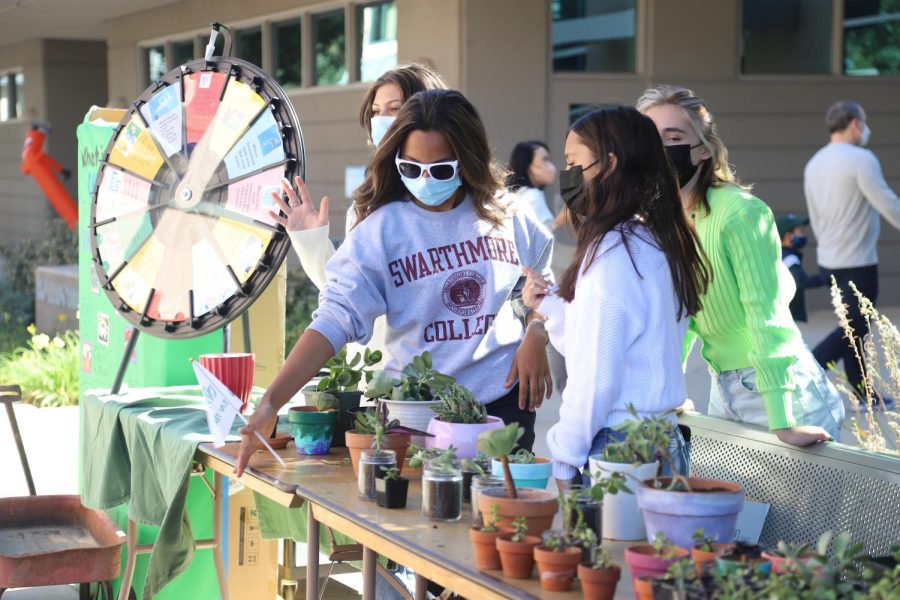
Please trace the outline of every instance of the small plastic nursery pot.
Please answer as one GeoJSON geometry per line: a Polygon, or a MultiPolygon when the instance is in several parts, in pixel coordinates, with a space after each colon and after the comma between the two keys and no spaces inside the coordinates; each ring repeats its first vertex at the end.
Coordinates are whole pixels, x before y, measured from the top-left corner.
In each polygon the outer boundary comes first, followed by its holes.
{"type": "Polygon", "coordinates": [[[582,548],[572,546],[563,548],[558,551],[538,545],[534,550],[534,557],[537,564],[542,588],[547,591],[570,591],[577,568],[582,559],[582,548]]]}
{"type": "Polygon", "coordinates": [[[447,449],[451,446],[457,449],[456,456],[461,459],[475,457],[477,453],[475,446],[478,436],[484,431],[502,428],[504,424],[500,417],[488,416],[487,422],[482,424],[454,423],[445,422],[434,416],[427,424],[427,432],[435,437],[426,438],[426,447],[447,449]]]}
{"type": "Polygon", "coordinates": [[[489,532],[482,531],[477,527],[472,527],[469,531],[470,540],[472,541],[475,554],[476,565],[479,569],[486,570],[496,570],[501,569],[501,564],[499,552],[497,549],[496,540],[501,533],[499,531],[489,532]]]}
{"type": "Polygon", "coordinates": [[[614,598],[617,585],[621,575],[621,570],[617,565],[607,569],[594,569],[589,563],[582,563],[578,565],[577,575],[580,582],[584,600],[611,600],[614,598]]]}
{"type": "Polygon", "coordinates": [[[534,566],[534,549],[541,541],[540,536],[526,535],[522,541],[516,542],[511,541],[512,534],[502,534],[496,538],[496,545],[500,556],[503,573],[505,577],[516,579],[530,579],[534,566]]]}
{"type": "MultiPolygon", "coordinates": [[[[625,549],[625,559],[630,571],[636,592],[638,587],[638,579],[642,577],[652,578],[664,575],[671,564],[689,555],[688,551],[681,548],[675,548],[677,556],[670,558],[659,557],[655,548],[649,544],[636,544],[625,549]]],[[[649,588],[652,599],[652,583],[649,588]]]]}
{"type": "MultiPolygon", "coordinates": [[[[530,488],[545,489],[552,473],[552,465],[549,459],[542,457],[535,457],[535,462],[528,464],[514,463],[510,462],[509,467],[514,483],[517,488],[530,488]]],[[[492,473],[496,476],[503,477],[503,468],[500,460],[494,459],[491,462],[492,473]]]]}
{"type": "Polygon", "coordinates": [[[317,408],[309,406],[292,407],[288,415],[296,448],[297,455],[323,455],[328,454],[332,440],[333,428],[338,416],[338,411],[334,410],[319,411],[317,408]]]}
{"type": "Polygon", "coordinates": [[[379,476],[375,481],[376,500],[377,506],[389,509],[401,509],[406,507],[408,494],[409,480],[404,478],[388,479],[379,476]]]}
{"type": "MultiPolygon", "coordinates": [[[[358,476],[359,464],[359,459],[361,451],[372,447],[374,436],[373,434],[362,434],[351,431],[345,433],[346,445],[350,454],[351,462],[355,476],[358,476]]],[[[396,453],[397,459],[397,465],[402,473],[408,448],[410,444],[410,435],[396,433],[385,435],[381,448],[392,450],[396,453]]]]}
{"type": "Polygon", "coordinates": [[[517,499],[508,498],[503,487],[480,490],[478,497],[479,510],[484,514],[490,513],[490,506],[495,503],[499,505],[499,519],[497,526],[501,531],[506,532],[512,531],[511,522],[517,517],[525,517],[529,533],[538,537],[550,528],[559,507],[557,496],[548,490],[544,490],[529,488],[517,489],[517,499]]]}
{"type": "Polygon", "coordinates": [[[770,574],[772,566],[770,562],[762,556],[762,550],[758,545],[752,544],[736,543],[732,547],[716,558],[715,568],[717,573],[721,575],[726,575],[743,568],[750,567],[752,571],[762,574],[770,574]]]}
{"type": "Polygon", "coordinates": [[[721,543],[733,539],[738,514],[744,504],[744,488],[739,484],[725,481],[692,477],[685,477],[692,491],[674,491],[666,489],[671,481],[670,477],[659,478],[661,488],[652,487],[652,480],[643,481],[637,488],[637,500],[642,512],[648,538],[652,539],[660,531],[677,546],[687,549],[694,547],[693,532],[702,528],[708,536],[721,543]]]}
{"type": "MultiPolygon", "coordinates": [[[[463,466],[462,472],[463,476],[463,502],[471,502],[471,493],[472,481],[480,476],[476,471],[468,469],[464,463],[463,466]]],[[[491,475],[489,461],[473,461],[474,462],[485,471],[486,475],[491,475]]]]}
{"type": "Polygon", "coordinates": [[[362,395],[362,391],[344,392],[320,392],[315,389],[315,386],[306,386],[302,391],[307,404],[314,407],[320,394],[327,393],[337,398],[340,408],[334,430],[332,445],[334,447],[345,447],[345,433],[353,428],[353,423],[354,415],[352,411],[359,408],[362,395]]]}

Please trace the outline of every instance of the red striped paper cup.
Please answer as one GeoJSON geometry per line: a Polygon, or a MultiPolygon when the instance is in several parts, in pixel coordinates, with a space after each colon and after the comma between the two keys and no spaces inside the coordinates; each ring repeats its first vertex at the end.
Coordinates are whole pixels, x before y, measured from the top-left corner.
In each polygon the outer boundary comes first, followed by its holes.
{"type": "Polygon", "coordinates": [[[199,355],[199,360],[201,365],[207,369],[242,401],[240,412],[244,413],[248,405],[251,391],[253,386],[255,371],[255,353],[219,353],[199,355]]]}

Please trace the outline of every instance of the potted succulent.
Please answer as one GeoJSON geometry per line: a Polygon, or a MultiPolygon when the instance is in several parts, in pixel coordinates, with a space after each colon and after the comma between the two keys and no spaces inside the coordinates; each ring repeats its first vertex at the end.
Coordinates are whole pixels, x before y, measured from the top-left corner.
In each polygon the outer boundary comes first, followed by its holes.
{"type": "Polygon", "coordinates": [[[456,449],[452,446],[442,451],[438,456],[424,463],[422,478],[422,514],[431,520],[453,522],[459,520],[462,514],[462,476],[460,464],[456,457],[456,449]]]}
{"type": "Polygon", "coordinates": [[[713,538],[706,536],[702,528],[698,528],[692,535],[694,543],[691,550],[691,558],[695,562],[698,576],[701,573],[705,565],[714,565],[717,557],[730,549],[732,544],[717,543],[713,538]]]}
{"type": "Polygon", "coordinates": [[[452,383],[436,394],[439,404],[430,408],[436,415],[428,422],[427,431],[434,436],[426,440],[426,446],[430,448],[446,448],[452,445],[457,449],[457,456],[464,459],[476,457],[476,443],[478,435],[483,431],[503,427],[503,421],[499,418],[488,415],[484,404],[474,398],[470,391],[458,383],[452,383]]]}
{"type": "Polygon", "coordinates": [[[758,545],[741,542],[737,542],[716,558],[716,572],[724,575],[732,572],[751,571],[756,573],[767,574],[771,571],[771,563],[762,556],[762,549],[758,545]]]}
{"type": "Polygon", "coordinates": [[[317,406],[299,406],[293,407],[289,410],[288,417],[298,455],[324,455],[328,453],[332,444],[334,426],[338,419],[339,409],[338,399],[330,394],[320,394],[316,400],[317,406]]]}
{"type": "Polygon", "coordinates": [[[490,458],[486,456],[483,452],[476,452],[475,458],[464,458],[462,461],[463,485],[463,502],[471,502],[471,487],[473,479],[487,476],[490,463],[490,458]]]}
{"type": "Polygon", "coordinates": [[[653,584],[653,599],[658,600],[705,600],[710,597],[709,592],[701,579],[697,576],[697,566],[692,559],[686,558],[675,562],[670,566],[664,576],[654,579],[653,584]]]}
{"type": "Polygon", "coordinates": [[[579,564],[577,574],[582,590],[584,600],[610,600],[614,598],[616,588],[621,575],[621,568],[613,564],[611,555],[597,545],[594,549],[592,561],[579,564]]]}
{"type": "Polygon", "coordinates": [[[353,417],[350,411],[359,408],[362,392],[358,390],[360,382],[364,379],[368,384],[374,375],[370,368],[382,361],[382,352],[365,349],[363,354],[357,353],[351,360],[347,361],[347,351],[346,346],[325,363],[327,374],[321,378],[316,386],[306,386],[302,391],[308,405],[316,405],[318,397],[323,394],[330,394],[338,399],[340,411],[334,431],[334,447],[343,447],[345,443],[345,432],[353,427],[353,417]]]}
{"type": "Polygon", "coordinates": [[[787,543],[779,540],[775,548],[762,553],[762,557],[771,563],[771,569],[773,573],[783,573],[799,564],[808,565],[813,560],[817,565],[821,563],[821,557],[827,552],[827,548],[830,541],[830,532],[826,532],[819,540],[818,547],[818,553],[813,553],[808,544],[787,543]]]}
{"type": "Polygon", "coordinates": [[[572,544],[568,535],[564,533],[544,536],[542,543],[534,548],[534,557],[537,564],[542,588],[547,591],[566,591],[570,590],[578,565],[582,560],[583,555],[581,546],[572,544]]]}
{"type": "Polygon", "coordinates": [[[707,534],[721,544],[734,538],[737,517],[744,504],[744,488],[737,483],[696,477],[686,477],[677,474],[668,441],[674,433],[675,424],[663,415],[641,419],[645,426],[660,431],[659,442],[655,444],[659,463],[657,474],[637,485],[637,500],[642,514],[647,535],[652,538],[660,531],[677,546],[687,549],[693,547],[692,533],[702,526],[707,534]],[[661,477],[662,465],[667,465],[672,476],[661,477]]]}
{"type": "MultiPolygon", "coordinates": [[[[431,354],[425,351],[422,355],[414,357],[411,363],[404,367],[399,380],[394,380],[384,375],[380,378],[379,384],[366,391],[367,397],[374,398],[386,405],[390,418],[399,420],[400,424],[417,430],[425,430],[434,415],[432,407],[441,403],[435,396],[448,385],[455,382],[454,378],[434,370],[431,354]]],[[[418,444],[422,441],[413,440],[418,444]]]]}
{"type": "Polygon", "coordinates": [[[496,544],[496,540],[500,533],[497,527],[499,504],[491,504],[491,509],[487,516],[483,518],[484,524],[480,526],[477,524],[470,528],[469,533],[475,552],[475,557],[477,568],[485,570],[496,570],[501,568],[500,556],[496,544]]]}
{"type": "Polygon", "coordinates": [[[391,467],[387,467],[381,466],[380,470],[383,475],[375,480],[376,502],[379,507],[390,509],[405,508],[408,494],[409,480],[405,478],[400,477],[400,470],[397,466],[391,467]]]}
{"type": "Polygon", "coordinates": [[[503,531],[510,531],[513,519],[523,517],[527,520],[529,531],[538,536],[551,527],[553,519],[559,507],[556,495],[547,490],[528,488],[517,490],[509,469],[508,456],[512,451],[519,439],[524,433],[524,429],[514,423],[500,429],[482,432],[478,438],[477,449],[487,455],[500,460],[503,467],[504,488],[482,489],[478,495],[479,510],[483,513],[494,503],[500,505],[498,527],[503,531]]]}
{"type": "MultiPolygon", "coordinates": [[[[602,453],[589,458],[591,478],[595,483],[618,473],[637,483],[653,477],[657,472],[660,452],[668,446],[671,427],[668,421],[661,419],[640,419],[633,405],[629,404],[628,409],[633,418],[613,427],[625,439],[607,445],[602,453]]],[[[603,513],[603,531],[606,538],[615,540],[632,541],[641,540],[647,537],[642,517],[634,493],[626,488],[623,492],[605,502],[603,513]]]]}
{"type": "Polygon", "coordinates": [[[427,434],[401,426],[396,420],[388,421],[384,407],[380,406],[356,413],[354,426],[353,430],[346,432],[346,443],[350,456],[354,474],[358,476],[359,459],[362,449],[373,448],[394,450],[397,456],[398,467],[402,472],[412,434],[427,434]]]}
{"type": "Polygon", "coordinates": [[[376,484],[377,480],[382,479],[391,468],[397,468],[396,455],[393,450],[385,450],[377,448],[370,448],[362,451],[360,455],[360,462],[357,478],[359,498],[368,501],[377,501],[376,484]]]}
{"type": "Polygon", "coordinates": [[[638,598],[653,599],[652,579],[664,575],[671,564],[688,556],[688,551],[674,545],[661,533],[657,532],[651,544],[645,543],[629,546],[625,551],[625,559],[630,571],[635,592],[638,598]]]}
{"type": "Polygon", "coordinates": [[[500,557],[504,577],[516,579],[530,579],[534,566],[534,548],[542,541],[539,537],[532,535],[527,535],[528,529],[528,524],[525,517],[517,517],[510,523],[512,532],[499,535],[496,540],[496,544],[500,557]]]}
{"type": "MultiPolygon", "coordinates": [[[[532,488],[545,489],[552,473],[552,465],[549,458],[537,457],[531,452],[523,448],[508,456],[509,469],[515,484],[518,488],[532,488]]],[[[499,476],[503,474],[503,466],[500,460],[494,459],[491,464],[493,473],[499,476]]]]}

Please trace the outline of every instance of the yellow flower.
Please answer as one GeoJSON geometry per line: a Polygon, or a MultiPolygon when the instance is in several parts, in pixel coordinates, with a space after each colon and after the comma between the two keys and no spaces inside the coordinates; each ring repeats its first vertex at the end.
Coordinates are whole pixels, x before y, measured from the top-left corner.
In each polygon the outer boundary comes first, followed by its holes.
{"type": "Polygon", "coordinates": [[[68,316],[64,313],[60,313],[57,315],[57,319],[59,322],[63,322],[67,320],[68,316]]]}
{"type": "Polygon", "coordinates": [[[32,336],[36,335],[36,328],[35,324],[31,323],[33,324],[28,325],[26,329],[28,333],[32,336]]]}
{"type": "Polygon", "coordinates": [[[36,351],[37,350],[43,350],[49,347],[50,341],[50,337],[46,334],[40,334],[32,337],[32,343],[36,351]]]}
{"type": "Polygon", "coordinates": [[[10,313],[6,312],[3,313],[3,318],[4,322],[8,322],[11,320],[11,316],[10,313]]]}
{"type": "Polygon", "coordinates": [[[57,348],[62,350],[65,346],[65,341],[61,338],[57,336],[55,336],[52,341],[53,345],[57,348]]]}

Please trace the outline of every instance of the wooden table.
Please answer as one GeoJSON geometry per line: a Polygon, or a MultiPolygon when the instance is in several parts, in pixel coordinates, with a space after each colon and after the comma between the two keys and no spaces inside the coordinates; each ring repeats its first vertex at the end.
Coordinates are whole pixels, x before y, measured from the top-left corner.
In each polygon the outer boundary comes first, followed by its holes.
{"type": "MultiPolygon", "coordinates": [[[[527,598],[568,599],[582,598],[577,580],[569,593],[554,593],[543,591],[535,574],[531,580],[505,579],[500,571],[481,571],[476,568],[472,546],[468,536],[469,522],[467,513],[458,523],[429,522],[421,513],[421,481],[416,479],[411,480],[406,510],[388,510],[358,498],[356,482],[345,449],[333,449],[329,456],[298,458],[292,448],[278,452],[287,461],[288,469],[283,468],[272,457],[262,453],[255,455],[240,481],[246,486],[287,507],[297,507],[304,501],[309,501],[308,539],[317,540],[321,523],[363,544],[364,600],[375,599],[375,558],[382,555],[416,572],[416,598],[424,598],[426,578],[467,597],[482,600],[501,598],[527,598]]],[[[198,461],[220,473],[232,475],[239,444],[229,444],[217,449],[210,444],[201,444],[198,453],[198,461]]],[[[633,598],[633,593],[629,572],[623,561],[626,543],[606,541],[603,545],[622,568],[622,576],[617,589],[616,598],[633,598]]],[[[318,545],[308,544],[306,595],[309,600],[318,600],[318,545]]]]}

